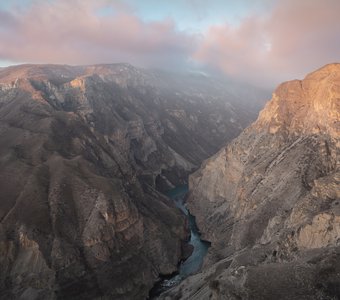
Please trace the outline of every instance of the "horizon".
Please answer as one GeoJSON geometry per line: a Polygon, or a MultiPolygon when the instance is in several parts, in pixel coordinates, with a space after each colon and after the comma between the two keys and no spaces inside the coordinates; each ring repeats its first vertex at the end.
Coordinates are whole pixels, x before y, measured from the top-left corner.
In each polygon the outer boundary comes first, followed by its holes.
{"type": "Polygon", "coordinates": [[[340,34],[340,20],[337,13],[340,9],[340,2],[335,0],[302,0],[297,3],[292,0],[221,1],[217,0],[206,3],[200,0],[169,1],[159,2],[152,0],[143,1],[125,0],[116,1],[104,0],[73,1],[59,0],[44,1],[40,0],[16,0],[9,2],[0,3],[0,37],[3,42],[0,48],[0,67],[24,64],[90,65],[103,64],[128,63],[136,67],[169,71],[197,71],[215,75],[222,75],[257,86],[272,89],[281,82],[297,78],[301,79],[310,72],[327,64],[339,61],[340,42],[337,38],[340,34]]]}
{"type": "Polygon", "coordinates": [[[111,63],[82,64],[73,65],[71,64],[53,63],[21,63],[5,65],[4,66],[0,65],[0,69],[4,69],[13,67],[36,66],[54,66],[58,67],[60,66],[77,68],[78,67],[108,66],[119,65],[128,65],[139,70],[164,72],[168,74],[172,74],[185,75],[190,74],[201,75],[202,77],[220,80],[234,84],[245,84],[251,87],[256,88],[265,92],[273,93],[281,84],[291,81],[297,80],[301,81],[309,75],[327,67],[331,65],[339,65],[340,62],[333,62],[327,63],[307,72],[300,77],[299,78],[295,77],[279,82],[273,87],[263,86],[254,84],[251,82],[243,80],[239,78],[233,78],[222,72],[217,72],[207,73],[199,69],[176,70],[170,69],[165,69],[154,67],[149,68],[136,66],[128,62],[115,62],[111,63]]]}

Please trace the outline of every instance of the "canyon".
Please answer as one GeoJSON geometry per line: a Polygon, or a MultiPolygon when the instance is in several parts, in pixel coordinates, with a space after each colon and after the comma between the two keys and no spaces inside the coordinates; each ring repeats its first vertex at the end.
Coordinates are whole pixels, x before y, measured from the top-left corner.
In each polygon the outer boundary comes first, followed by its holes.
{"type": "MultiPolygon", "coordinates": [[[[215,153],[228,141],[234,138],[255,119],[267,96],[266,92],[247,85],[191,72],[178,74],[137,68],[127,64],[86,66],[46,65],[20,65],[0,69],[0,299],[145,299],[160,274],[171,274],[177,270],[179,262],[188,256],[185,246],[189,239],[188,225],[184,215],[164,193],[170,189],[187,183],[187,176],[198,168],[202,161],[215,153]]],[[[206,233],[209,223],[202,227],[206,233]]]]}
{"type": "Polygon", "coordinates": [[[128,64],[85,66],[49,65],[21,65],[0,69],[0,299],[146,299],[151,289],[161,276],[178,273],[182,276],[175,286],[155,297],[159,299],[314,299],[331,300],[340,298],[340,190],[339,186],[340,64],[329,64],[309,74],[302,80],[293,80],[281,84],[255,120],[267,97],[267,92],[235,81],[217,78],[195,72],[175,73],[137,68],[128,64]],[[202,247],[204,254],[199,257],[199,267],[204,256],[202,269],[190,266],[190,231],[192,239],[209,241],[210,247],[202,247]],[[188,183],[190,189],[185,203],[183,194],[177,199],[169,194],[188,183]],[[188,210],[195,217],[199,231],[190,225],[185,215],[188,210]]]}
{"type": "Polygon", "coordinates": [[[195,216],[203,238],[211,240],[211,246],[202,271],[186,279],[178,286],[160,295],[160,299],[300,299],[340,299],[340,174],[339,170],[340,94],[340,64],[329,64],[309,74],[302,80],[294,80],[281,84],[275,91],[256,121],[242,132],[239,136],[202,164],[201,168],[190,176],[188,208],[195,216]]]}

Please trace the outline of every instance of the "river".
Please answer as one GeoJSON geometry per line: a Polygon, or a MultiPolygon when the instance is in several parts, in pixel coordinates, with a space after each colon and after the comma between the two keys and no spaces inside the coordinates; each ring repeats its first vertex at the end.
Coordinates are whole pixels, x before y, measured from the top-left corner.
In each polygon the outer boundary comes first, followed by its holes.
{"type": "Polygon", "coordinates": [[[167,192],[166,195],[173,200],[178,208],[187,216],[189,223],[190,235],[190,239],[189,244],[193,245],[193,252],[185,261],[180,264],[177,274],[169,276],[163,276],[160,281],[156,283],[152,290],[150,292],[150,297],[151,299],[156,296],[170,288],[176,285],[191,274],[195,273],[201,269],[205,255],[206,255],[209,247],[210,247],[210,243],[200,239],[201,235],[197,226],[194,216],[190,214],[184,203],[185,197],[188,191],[188,185],[184,185],[175,188],[167,192]]]}

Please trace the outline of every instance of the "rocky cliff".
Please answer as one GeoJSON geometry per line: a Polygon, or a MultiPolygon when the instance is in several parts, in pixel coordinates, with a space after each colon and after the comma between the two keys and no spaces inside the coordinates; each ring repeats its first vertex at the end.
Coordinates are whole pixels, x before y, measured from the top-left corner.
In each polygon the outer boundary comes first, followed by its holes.
{"type": "Polygon", "coordinates": [[[196,218],[204,237],[212,242],[205,271],[187,280],[179,287],[168,294],[183,299],[282,299],[339,299],[340,295],[340,184],[339,160],[340,80],[340,64],[330,64],[310,74],[303,80],[295,80],[281,84],[274,93],[271,100],[260,114],[258,120],[249,127],[237,138],[211,158],[204,162],[200,170],[190,176],[190,190],[189,207],[196,218]]]}
{"type": "MultiPolygon", "coordinates": [[[[188,75],[176,75],[138,69],[126,64],[81,67],[28,65],[5,68],[0,71],[0,299],[144,299],[160,273],[167,274],[175,271],[181,255],[181,243],[186,237],[184,218],[171,202],[158,192],[185,181],[185,176],[199,164],[202,159],[214,152],[223,141],[236,135],[255,114],[232,93],[225,99],[225,88],[211,84],[207,78],[188,75]]],[[[261,102],[254,102],[254,107],[259,107],[261,102]]]]}
{"type": "Polygon", "coordinates": [[[266,92],[250,87],[197,74],[184,73],[180,74],[140,69],[127,64],[114,64],[79,67],[44,65],[37,66],[29,65],[5,68],[0,72],[0,87],[4,100],[20,86],[34,98],[58,112],[62,111],[79,116],[91,130],[100,133],[108,143],[115,143],[115,147],[139,170],[139,174],[160,190],[164,190],[185,182],[189,173],[198,167],[202,161],[212,155],[227,141],[237,136],[245,126],[255,119],[267,96],[266,92]]]}

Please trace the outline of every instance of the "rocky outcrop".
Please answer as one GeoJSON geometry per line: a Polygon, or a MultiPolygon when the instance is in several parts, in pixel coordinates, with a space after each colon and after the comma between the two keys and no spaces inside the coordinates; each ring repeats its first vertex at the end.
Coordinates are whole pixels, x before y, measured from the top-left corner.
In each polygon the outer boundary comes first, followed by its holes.
{"type": "Polygon", "coordinates": [[[1,163],[0,180],[1,200],[0,250],[1,254],[0,267],[1,298],[6,299],[23,297],[30,299],[76,298],[89,299],[101,296],[124,298],[143,298],[159,273],[170,273],[176,270],[177,261],[180,257],[181,239],[185,239],[184,221],[180,213],[175,210],[171,203],[154,190],[147,191],[136,177],[136,173],[125,158],[98,133],[94,133],[84,125],[80,118],[72,113],[56,113],[44,104],[38,104],[31,110],[23,105],[30,102],[26,93],[21,104],[11,108],[1,119],[7,123],[2,124],[1,163]],[[22,119],[16,116],[25,109],[22,119]]]}
{"type": "Polygon", "coordinates": [[[205,271],[188,280],[170,294],[181,295],[181,299],[206,299],[210,296],[215,299],[336,299],[340,297],[339,233],[340,203],[339,185],[340,181],[339,160],[340,64],[330,64],[309,75],[302,81],[296,80],[284,83],[278,87],[255,123],[249,127],[236,139],[203,164],[201,169],[190,176],[190,190],[189,207],[195,216],[204,237],[212,242],[205,271]]]}
{"type": "MultiPolygon", "coordinates": [[[[196,167],[201,159],[213,152],[223,139],[234,136],[253,114],[237,105],[225,106],[217,88],[212,87],[207,98],[168,82],[163,75],[156,76],[154,72],[137,69],[128,65],[119,65],[79,67],[27,65],[0,69],[0,299],[144,299],[159,275],[174,272],[181,257],[182,241],[187,238],[184,218],[169,200],[160,194],[158,190],[166,189],[185,180],[185,175],[196,167]],[[213,109],[208,100],[217,104],[213,109]],[[234,123],[229,122],[232,115],[234,123]]],[[[183,82],[193,80],[183,75],[183,82]]],[[[193,84],[186,89],[196,89],[193,84]]]]}
{"type": "Polygon", "coordinates": [[[142,70],[126,64],[79,67],[45,65],[41,66],[27,65],[2,69],[0,76],[0,87],[6,95],[14,92],[18,86],[31,94],[33,98],[48,105],[55,110],[77,114],[92,130],[98,132],[110,143],[115,143],[115,147],[139,170],[139,175],[146,179],[160,190],[165,190],[179,184],[186,182],[188,174],[195,170],[203,160],[215,153],[225,142],[237,136],[244,127],[255,118],[266,97],[266,93],[247,86],[226,86],[225,82],[217,79],[195,74],[171,74],[159,71],[142,70]]]}

